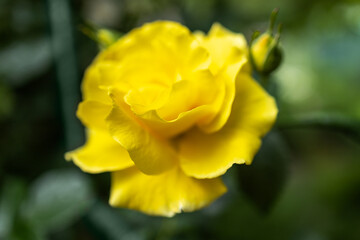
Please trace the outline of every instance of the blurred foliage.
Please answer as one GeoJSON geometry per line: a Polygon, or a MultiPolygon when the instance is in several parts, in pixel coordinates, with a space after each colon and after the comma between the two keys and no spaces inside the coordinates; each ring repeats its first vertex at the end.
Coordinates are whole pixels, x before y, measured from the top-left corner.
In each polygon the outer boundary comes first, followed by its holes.
{"type": "Polygon", "coordinates": [[[292,159],[291,153],[289,153],[288,147],[282,138],[280,134],[275,131],[271,131],[263,140],[263,145],[253,161],[253,164],[249,165],[242,165],[236,166],[238,169],[238,181],[240,185],[239,187],[249,199],[253,201],[259,209],[265,213],[267,213],[283,188],[289,171],[289,164],[292,159]]]}
{"type": "Polygon", "coordinates": [[[91,189],[87,178],[82,174],[73,170],[53,170],[41,176],[27,189],[26,185],[20,179],[9,178],[4,184],[1,197],[0,214],[0,239],[46,239],[44,235],[50,231],[58,231],[67,227],[82,215],[91,204],[93,200],[91,189]]]}
{"type": "Polygon", "coordinates": [[[251,1],[221,0],[67,0],[0,0],[0,229],[0,239],[165,239],[340,239],[360,239],[360,145],[340,129],[323,122],[315,124],[297,124],[297,119],[290,118],[294,124],[289,127],[289,116],[319,113],[340,115],[351,120],[351,124],[359,128],[360,114],[359,88],[360,24],[360,2],[355,0],[255,0],[251,1]],[[263,147],[250,166],[236,166],[224,178],[230,191],[209,207],[194,213],[185,213],[170,219],[146,216],[140,213],[123,209],[112,209],[107,203],[110,180],[108,174],[88,175],[82,173],[71,163],[65,161],[62,156],[69,146],[83,145],[83,129],[77,120],[66,115],[75,116],[75,107],[80,98],[80,76],[98,51],[97,45],[78,30],[78,26],[87,22],[124,33],[148,21],[167,19],[181,22],[193,30],[207,31],[215,20],[234,31],[243,32],[249,40],[254,30],[266,30],[269,13],[276,7],[280,8],[279,21],[283,23],[282,45],[285,55],[283,64],[271,79],[282,117],[275,130],[264,139],[263,147]],[[74,61],[66,75],[58,73],[66,59],[74,61]],[[56,1],[62,8],[51,8],[56,1]]]}

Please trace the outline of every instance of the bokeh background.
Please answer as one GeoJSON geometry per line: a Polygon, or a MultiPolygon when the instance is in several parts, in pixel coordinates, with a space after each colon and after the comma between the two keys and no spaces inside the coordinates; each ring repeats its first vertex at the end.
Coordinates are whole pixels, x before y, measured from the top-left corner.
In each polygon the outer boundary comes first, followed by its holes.
{"type": "Polygon", "coordinates": [[[360,48],[360,2],[355,0],[171,0],[0,0],[0,240],[61,239],[162,239],[291,239],[295,240],[360,239],[360,48]],[[127,209],[113,209],[107,205],[110,183],[109,173],[90,175],[83,173],[72,163],[64,160],[64,153],[84,144],[84,129],[75,116],[76,106],[81,99],[80,84],[84,71],[98,52],[97,44],[78,30],[86,22],[125,32],[148,21],[167,19],[181,22],[193,30],[207,31],[215,20],[233,31],[242,32],[249,40],[253,31],[266,29],[270,13],[276,7],[280,8],[279,21],[283,23],[282,44],[285,54],[284,62],[272,77],[280,110],[279,123],[267,137],[252,166],[234,166],[224,177],[230,191],[206,209],[191,213],[180,214],[173,218],[152,217],[127,209]]]}

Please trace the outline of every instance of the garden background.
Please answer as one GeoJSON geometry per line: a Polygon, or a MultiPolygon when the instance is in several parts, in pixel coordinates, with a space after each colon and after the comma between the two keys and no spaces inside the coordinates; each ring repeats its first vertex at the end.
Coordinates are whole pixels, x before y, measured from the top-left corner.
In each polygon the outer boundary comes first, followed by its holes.
{"type": "Polygon", "coordinates": [[[0,240],[49,239],[53,240],[72,239],[162,239],[290,239],[295,240],[360,239],[360,2],[355,0],[255,0],[249,1],[229,0],[0,0],[0,240]],[[80,84],[84,71],[98,52],[97,44],[79,30],[87,23],[117,30],[124,33],[146,22],[163,19],[181,22],[192,30],[208,31],[213,22],[219,22],[233,31],[243,33],[249,41],[254,30],[266,30],[270,13],[275,7],[280,9],[278,20],[284,25],[281,39],[284,55],[283,63],[272,76],[271,82],[276,88],[279,110],[279,120],[273,131],[266,136],[262,148],[251,166],[236,166],[223,177],[229,187],[229,192],[207,208],[193,213],[183,213],[172,218],[152,217],[131,210],[110,208],[107,204],[111,177],[108,173],[93,175],[82,173],[73,163],[64,161],[64,153],[84,144],[84,129],[75,116],[76,106],[81,99],[80,84]]]}

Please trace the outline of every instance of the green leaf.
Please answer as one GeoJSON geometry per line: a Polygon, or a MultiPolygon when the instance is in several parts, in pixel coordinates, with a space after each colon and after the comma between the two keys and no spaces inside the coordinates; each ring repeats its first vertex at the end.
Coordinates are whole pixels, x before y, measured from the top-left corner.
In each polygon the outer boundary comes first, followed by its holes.
{"type": "Polygon", "coordinates": [[[21,218],[17,218],[14,223],[14,224],[10,237],[7,239],[12,240],[44,240],[46,239],[43,233],[32,227],[30,223],[25,220],[21,218]]]}
{"type": "Polygon", "coordinates": [[[31,187],[28,198],[24,205],[23,211],[23,215],[26,220],[32,224],[32,226],[40,231],[45,232],[59,230],[63,229],[71,224],[84,214],[84,213],[93,202],[93,196],[91,187],[89,182],[85,175],[74,170],[56,170],[45,174],[35,181],[35,182],[31,187]]]}
{"type": "MultiPolygon", "coordinates": [[[[135,230],[128,222],[125,215],[120,213],[121,211],[110,207],[106,205],[99,201],[95,204],[92,207],[88,212],[85,219],[90,229],[94,236],[97,236],[98,239],[110,240],[133,239],[141,240],[142,239],[147,239],[145,235],[146,235],[147,226],[141,226],[141,228],[135,230]]],[[[139,221],[139,218],[136,219],[139,221]]]]}
{"type": "Polygon", "coordinates": [[[238,165],[237,170],[239,185],[240,189],[247,197],[250,200],[264,213],[268,212],[283,188],[286,177],[290,155],[287,151],[287,149],[280,135],[274,131],[273,131],[264,138],[261,149],[255,157],[251,165],[238,165]]]}

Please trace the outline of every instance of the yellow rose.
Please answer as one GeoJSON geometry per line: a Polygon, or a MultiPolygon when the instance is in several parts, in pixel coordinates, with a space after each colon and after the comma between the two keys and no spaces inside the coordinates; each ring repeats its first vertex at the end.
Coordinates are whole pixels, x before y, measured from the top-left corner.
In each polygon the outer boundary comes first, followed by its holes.
{"type": "Polygon", "coordinates": [[[206,206],[227,191],[220,177],[234,164],[250,164],[261,143],[261,137],[270,129],[276,118],[277,110],[274,100],[251,78],[246,41],[242,35],[230,32],[218,24],[214,24],[208,35],[201,33],[192,34],[187,28],[175,22],[157,21],[133,30],[98,55],[86,72],[82,87],[84,101],[79,104],[77,115],[87,128],[87,143],[82,147],[66,154],[66,159],[71,160],[84,171],[94,173],[110,171],[112,175],[112,185],[109,203],[113,206],[135,209],[154,215],[171,216],[182,211],[192,211],[206,206]]]}

